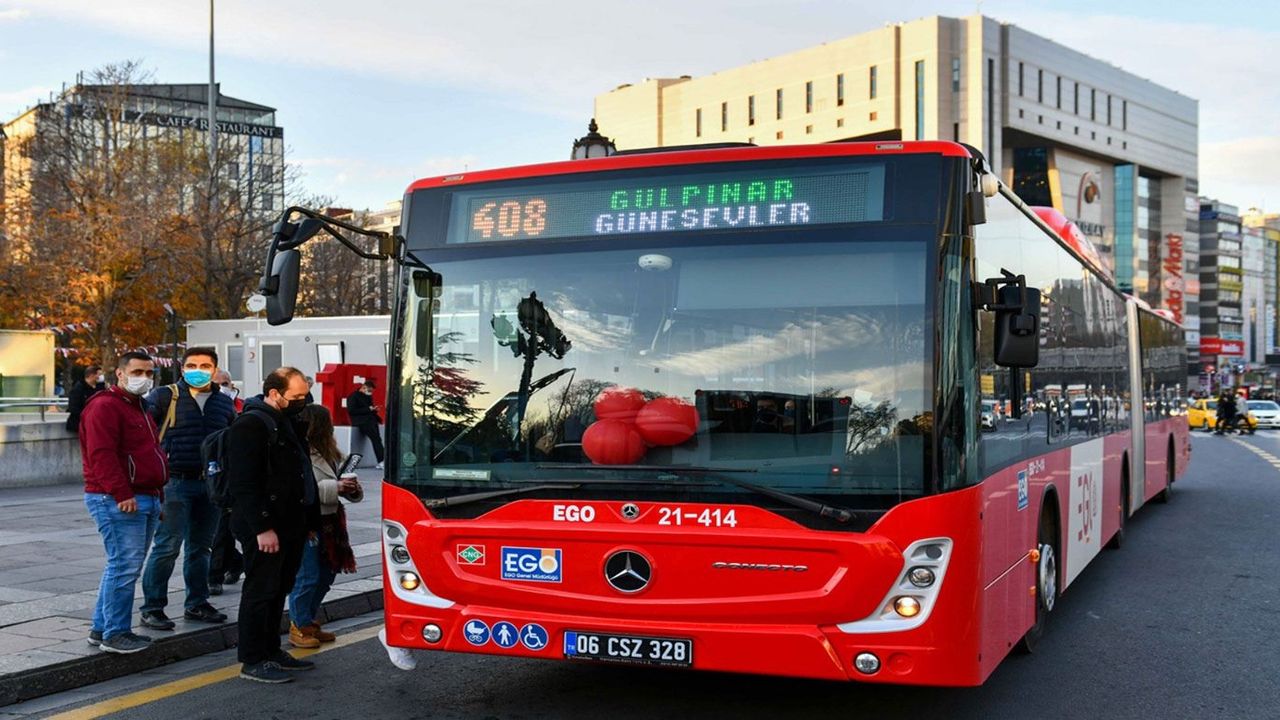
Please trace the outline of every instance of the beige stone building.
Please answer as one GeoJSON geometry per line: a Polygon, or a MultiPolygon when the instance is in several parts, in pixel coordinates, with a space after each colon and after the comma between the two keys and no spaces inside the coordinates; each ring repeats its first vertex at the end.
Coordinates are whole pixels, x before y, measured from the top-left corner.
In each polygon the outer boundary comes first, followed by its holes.
{"type": "Polygon", "coordinates": [[[595,115],[602,133],[613,138],[619,149],[738,142],[766,145],[868,140],[955,140],[981,150],[1007,183],[1032,205],[1052,205],[1076,222],[1113,268],[1118,285],[1154,304],[1175,311],[1186,327],[1189,346],[1199,347],[1199,302],[1198,101],[1011,24],[976,14],[962,19],[936,16],[887,26],[776,57],[698,77],[654,78],[622,85],[595,98],[595,115]]]}

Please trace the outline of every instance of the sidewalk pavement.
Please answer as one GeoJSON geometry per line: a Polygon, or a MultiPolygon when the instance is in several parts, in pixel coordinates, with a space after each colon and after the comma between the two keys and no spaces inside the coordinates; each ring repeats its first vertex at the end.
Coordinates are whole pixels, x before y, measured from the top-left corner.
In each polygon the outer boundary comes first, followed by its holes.
{"type": "MultiPolygon", "coordinates": [[[[0,638],[0,706],[98,682],[234,646],[237,638],[235,622],[242,584],[224,585],[224,594],[210,598],[212,605],[228,615],[228,623],[221,625],[185,621],[182,616],[184,592],[181,556],[171,578],[167,614],[178,624],[174,632],[144,629],[137,618],[142,596],[141,581],[136,590],[134,632],[152,637],[154,646],[134,655],[112,655],[86,644],[105,557],[101,539],[85,507],[80,484],[0,490],[0,638]]],[[[326,597],[320,621],[331,621],[381,609],[380,470],[360,473],[366,496],[362,503],[347,506],[349,533],[359,568],[355,574],[340,574],[326,597]]]]}

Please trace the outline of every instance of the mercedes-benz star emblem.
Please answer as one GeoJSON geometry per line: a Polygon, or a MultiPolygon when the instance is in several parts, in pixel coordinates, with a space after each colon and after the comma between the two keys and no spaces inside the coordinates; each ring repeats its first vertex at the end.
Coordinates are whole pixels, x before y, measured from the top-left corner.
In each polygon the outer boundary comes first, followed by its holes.
{"type": "Polygon", "coordinates": [[[621,511],[622,516],[626,519],[631,520],[638,518],[640,511],[638,507],[635,503],[627,503],[622,506],[621,511]]]}
{"type": "Polygon", "coordinates": [[[633,593],[641,591],[649,584],[652,574],[652,569],[648,560],[638,553],[631,551],[619,551],[610,556],[606,562],[604,572],[606,580],[613,588],[623,593],[633,593]]]}

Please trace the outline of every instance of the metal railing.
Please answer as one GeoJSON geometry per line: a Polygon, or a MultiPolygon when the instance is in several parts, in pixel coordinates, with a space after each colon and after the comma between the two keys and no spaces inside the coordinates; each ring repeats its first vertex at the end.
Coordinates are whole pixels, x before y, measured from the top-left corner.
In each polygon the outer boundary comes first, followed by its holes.
{"type": "Polygon", "coordinates": [[[65,412],[68,402],[66,398],[59,398],[35,397],[31,398],[17,397],[0,397],[0,413],[11,412],[13,408],[38,407],[41,421],[45,420],[46,413],[51,407],[65,412]]]}

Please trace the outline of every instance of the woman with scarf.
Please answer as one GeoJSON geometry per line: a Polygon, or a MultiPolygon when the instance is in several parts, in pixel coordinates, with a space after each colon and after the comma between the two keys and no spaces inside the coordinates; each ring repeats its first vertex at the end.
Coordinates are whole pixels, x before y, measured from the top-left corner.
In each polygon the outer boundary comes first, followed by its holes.
{"type": "Polygon", "coordinates": [[[315,617],[338,572],[351,573],[356,571],[355,559],[348,536],[346,515],[341,501],[360,502],[364,493],[354,474],[338,476],[343,458],[336,441],[330,412],[322,405],[310,404],[299,414],[308,427],[306,441],[317,485],[321,516],[320,530],[306,544],[301,565],[289,598],[290,643],[298,648],[317,648],[321,643],[335,640],[334,634],[324,631],[315,617]]]}

